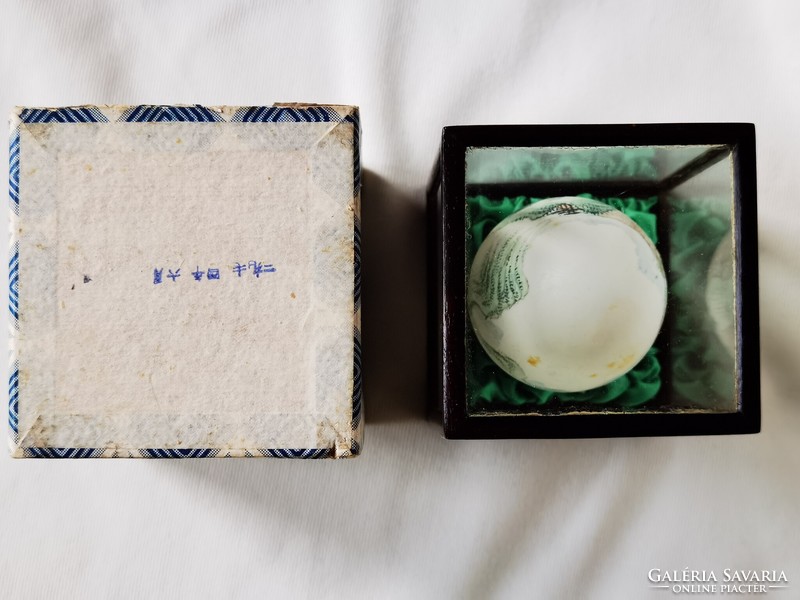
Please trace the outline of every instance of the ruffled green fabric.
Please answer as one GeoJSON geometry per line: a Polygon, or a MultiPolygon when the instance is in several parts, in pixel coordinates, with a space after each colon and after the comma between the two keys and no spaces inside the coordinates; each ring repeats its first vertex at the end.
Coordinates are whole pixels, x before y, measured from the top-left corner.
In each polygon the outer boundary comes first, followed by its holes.
{"type": "Polygon", "coordinates": [[[616,147],[614,148],[595,148],[583,150],[572,149],[568,152],[540,150],[532,153],[529,149],[519,149],[515,151],[504,151],[502,162],[482,161],[478,158],[468,158],[468,174],[470,182],[494,182],[573,181],[636,180],[655,181],[658,177],[658,172],[655,166],[656,147],[616,147]]]}
{"type": "MultiPolygon", "coordinates": [[[[651,348],[642,360],[628,373],[604,386],[583,392],[565,393],[531,387],[513,378],[497,367],[487,355],[468,326],[466,343],[468,403],[471,411],[496,412],[506,410],[513,411],[548,404],[587,403],[625,409],[637,407],[653,399],[661,387],[661,367],[655,347],[651,348]]],[[[524,196],[494,200],[482,195],[467,197],[467,273],[479,247],[491,230],[503,219],[522,208],[541,200],[524,196]]],[[[656,216],[653,211],[658,198],[597,198],[587,193],[579,196],[599,200],[623,212],[638,224],[653,242],[657,243],[656,216]]]]}
{"type": "MultiPolygon", "coordinates": [[[[706,281],[711,260],[717,247],[730,230],[730,219],[715,212],[710,201],[694,198],[690,209],[673,211],[670,222],[671,268],[667,276],[674,308],[675,319],[671,333],[672,385],[673,404],[714,409],[726,409],[734,397],[734,361],[719,340],[714,329],[714,324],[707,311],[705,296],[706,281]]],[[[730,294],[734,294],[731,280],[730,294]]]]}

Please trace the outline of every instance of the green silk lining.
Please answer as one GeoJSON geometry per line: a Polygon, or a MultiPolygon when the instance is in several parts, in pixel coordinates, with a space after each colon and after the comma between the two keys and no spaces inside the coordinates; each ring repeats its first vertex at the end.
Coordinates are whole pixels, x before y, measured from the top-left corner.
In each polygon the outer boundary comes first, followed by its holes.
{"type": "MultiPolygon", "coordinates": [[[[670,226],[671,265],[668,281],[670,293],[674,303],[674,322],[671,334],[672,390],[674,404],[718,410],[732,410],[731,399],[735,398],[734,377],[735,366],[733,356],[727,352],[715,333],[713,320],[708,315],[704,295],[709,264],[718,245],[730,231],[730,220],[712,210],[713,202],[695,198],[690,209],[673,211],[670,226]]],[[[730,294],[734,293],[732,278],[730,294]]]]}

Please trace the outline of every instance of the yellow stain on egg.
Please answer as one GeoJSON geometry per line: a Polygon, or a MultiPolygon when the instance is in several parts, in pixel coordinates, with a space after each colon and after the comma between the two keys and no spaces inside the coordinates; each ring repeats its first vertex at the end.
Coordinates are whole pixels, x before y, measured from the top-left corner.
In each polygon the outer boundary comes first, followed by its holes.
{"type": "Polygon", "coordinates": [[[634,354],[629,354],[624,357],[618,361],[613,361],[607,364],[608,369],[616,369],[620,370],[627,369],[632,363],[634,359],[634,354]]]}
{"type": "Polygon", "coordinates": [[[536,367],[540,362],[540,357],[536,356],[532,356],[527,359],[527,361],[531,366],[536,367]]]}

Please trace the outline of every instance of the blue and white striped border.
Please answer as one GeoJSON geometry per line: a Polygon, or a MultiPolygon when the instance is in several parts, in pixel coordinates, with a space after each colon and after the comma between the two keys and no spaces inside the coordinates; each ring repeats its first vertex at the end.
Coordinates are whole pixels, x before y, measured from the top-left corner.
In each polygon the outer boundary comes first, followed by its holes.
{"type": "Polygon", "coordinates": [[[8,418],[9,436],[15,447],[19,441],[19,364],[17,348],[17,342],[19,327],[19,244],[18,236],[19,228],[20,158],[20,135],[19,128],[21,121],[19,115],[12,115],[10,126],[9,151],[9,201],[10,239],[8,269],[8,300],[10,329],[9,336],[10,351],[9,356],[8,418]]]}
{"type": "Polygon", "coordinates": [[[359,329],[354,327],[354,356],[353,379],[352,419],[352,429],[356,430],[360,424],[362,413],[363,392],[362,389],[362,364],[361,333],[359,329]]]}
{"type": "Polygon", "coordinates": [[[9,401],[8,405],[9,417],[9,427],[11,432],[11,436],[15,444],[18,442],[18,403],[19,365],[17,360],[14,360],[10,369],[11,373],[9,377],[9,401]]]}
{"type": "Polygon", "coordinates": [[[67,458],[99,458],[103,453],[103,449],[89,448],[68,448],[46,447],[27,447],[22,449],[25,458],[54,458],[58,459],[67,458]]]}
{"type": "Polygon", "coordinates": [[[361,305],[361,231],[359,214],[354,214],[354,244],[353,242],[354,251],[354,312],[359,312],[361,305]]]}
{"type": "Polygon", "coordinates": [[[209,108],[198,105],[192,106],[142,105],[128,108],[116,120],[123,122],[219,122],[224,121],[220,114],[209,108]]]}
{"type": "Polygon", "coordinates": [[[9,270],[9,280],[8,284],[9,298],[9,312],[14,330],[18,330],[19,326],[19,292],[18,288],[19,280],[19,241],[15,239],[11,244],[9,262],[8,266],[9,270]]]}
{"type": "Polygon", "coordinates": [[[359,198],[361,185],[361,171],[360,148],[360,138],[361,134],[360,121],[360,116],[358,110],[356,110],[344,117],[343,121],[351,123],[354,129],[354,140],[353,147],[354,151],[353,164],[354,196],[359,198]]]}
{"type": "Polygon", "coordinates": [[[19,160],[20,138],[18,126],[14,126],[12,130],[9,145],[9,184],[10,208],[15,215],[19,215],[19,184],[20,164],[19,160]]]}
{"type": "Polygon", "coordinates": [[[108,117],[97,107],[84,106],[86,107],[42,108],[30,108],[22,109],[19,114],[20,123],[52,123],[50,122],[69,123],[108,122],[108,117]]]}
{"type": "Polygon", "coordinates": [[[342,122],[348,117],[340,115],[334,107],[324,106],[312,106],[303,108],[275,106],[267,107],[263,106],[239,107],[235,112],[231,120],[233,122],[268,122],[272,123],[281,122],[342,122]]]}
{"type": "MultiPolygon", "coordinates": [[[[140,449],[122,455],[118,450],[99,448],[69,448],[47,447],[30,447],[22,449],[25,458],[88,458],[119,457],[130,458],[134,457],[172,459],[199,458],[231,457],[230,452],[222,456],[222,449],[197,449],[189,448],[167,449],[140,449]]],[[[308,459],[329,458],[333,456],[333,450],[329,448],[323,449],[257,449],[254,454],[246,450],[240,455],[250,457],[258,455],[263,457],[301,459],[308,459]]],[[[354,448],[358,448],[358,444],[354,442],[354,448]]]]}
{"type": "MultiPolygon", "coordinates": [[[[12,325],[12,347],[9,383],[9,427],[14,444],[18,444],[19,386],[19,363],[14,339],[19,329],[19,243],[17,238],[20,188],[20,141],[19,126],[24,123],[184,122],[206,123],[227,122],[225,110],[205,106],[139,105],[127,107],[104,107],[22,108],[12,119],[9,146],[9,190],[11,217],[11,244],[9,262],[9,309],[12,325]]],[[[254,123],[300,123],[319,122],[350,123],[354,129],[353,183],[354,205],[354,347],[352,410],[352,441],[348,456],[359,455],[361,448],[358,440],[362,428],[363,398],[361,368],[360,304],[361,300],[361,251],[360,208],[361,171],[360,154],[360,121],[358,109],[350,106],[281,106],[235,107],[229,122],[254,123]]],[[[77,448],[27,447],[22,449],[23,456],[33,458],[92,458],[121,456],[115,448],[77,448]]],[[[230,451],[223,455],[217,448],[139,449],[127,455],[148,458],[208,458],[231,455],[230,451]]],[[[261,449],[236,451],[236,455],[300,459],[330,458],[336,455],[332,448],[306,449],[261,449]]]]}
{"type": "MultiPolygon", "coordinates": [[[[108,448],[69,448],[47,447],[27,447],[22,449],[24,458],[103,458],[112,457],[162,459],[175,459],[231,457],[231,452],[223,455],[221,449],[213,448],[140,449],[120,455],[120,451],[108,448]]],[[[330,458],[334,457],[334,450],[329,447],[319,449],[258,449],[252,452],[247,450],[242,452],[237,451],[236,456],[300,459],[309,459],[330,458]]],[[[358,454],[360,447],[354,440],[351,450],[352,455],[358,454]]]]}
{"type": "Polygon", "coordinates": [[[303,459],[309,459],[328,458],[333,455],[333,449],[261,449],[257,451],[264,457],[282,458],[303,459]]]}
{"type": "Polygon", "coordinates": [[[141,457],[148,458],[175,458],[179,459],[188,458],[206,458],[215,457],[220,453],[219,449],[198,449],[188,448],[186,449],[139,449],[138,451],[141,457]]]}

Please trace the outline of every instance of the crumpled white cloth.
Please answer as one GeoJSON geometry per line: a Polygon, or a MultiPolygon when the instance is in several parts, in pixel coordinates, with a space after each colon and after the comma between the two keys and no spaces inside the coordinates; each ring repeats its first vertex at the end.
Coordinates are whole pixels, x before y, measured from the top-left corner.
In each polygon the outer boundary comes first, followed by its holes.
{"type": "Polygon", "coordinates": [[[797,146],[800,135],[800,8],[794,2],[526,2],[308,3],[205,2],[50,2],[0,3],[0,110],[8,112],[13,104],[148,103],[261,104],[280,100],[359,104],[362,110],[364,183],[364,335],[367,432],[363,457],[345,462],[242,460],[160,461],[0,461],[0,595],[11,598],[234,598],[295,597],[415,598],[656,598],[672,592],[649,590],[648,570],[785,569],[792,596],[800,592],[800,444],[800,270],[797,146]],[[425,420],[424,352],[425,330],[423,189],[436,156],[442,125],[477,123],[673,122],[677,121],[745,121],[757,124],[761,295],[763,432],[755,436],[683,438],[527,441],[445,441],[437,424],[425,420]]]}

